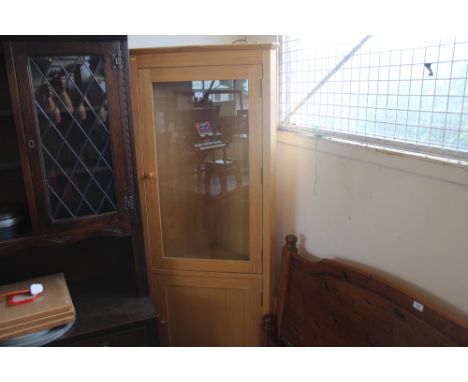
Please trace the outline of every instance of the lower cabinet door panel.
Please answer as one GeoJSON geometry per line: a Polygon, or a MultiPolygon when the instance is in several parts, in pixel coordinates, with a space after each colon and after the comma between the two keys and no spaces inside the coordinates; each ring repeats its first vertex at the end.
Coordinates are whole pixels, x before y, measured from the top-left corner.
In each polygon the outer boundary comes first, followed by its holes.
{"type": "Polygon", "coordinates": [[[252,274],[232,274],[209,272],[155,271],[153,275],[154,279],[154,294],[160,317],[160,325],[161,345],[179,346],[260,346],[261,310],[261,276],[252,274]]]}

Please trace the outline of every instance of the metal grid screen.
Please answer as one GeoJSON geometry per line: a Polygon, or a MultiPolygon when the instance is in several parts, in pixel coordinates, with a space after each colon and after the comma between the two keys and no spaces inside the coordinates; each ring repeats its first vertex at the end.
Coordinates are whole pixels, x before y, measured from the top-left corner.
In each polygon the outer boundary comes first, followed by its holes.
{"type": "Polygon", "coordinates": [[[368,143],[376,143],[384,146],[455,158],[468,158],[468,38],[453,37],[449,38],[437,38],[430,41],[395,41],[374,36],[364,36],[349,43],[330,42],[325,44],[299,36],[282,36],[279,60],[280,94],[280,128],[315,135],[333,136],[368,143]]]}

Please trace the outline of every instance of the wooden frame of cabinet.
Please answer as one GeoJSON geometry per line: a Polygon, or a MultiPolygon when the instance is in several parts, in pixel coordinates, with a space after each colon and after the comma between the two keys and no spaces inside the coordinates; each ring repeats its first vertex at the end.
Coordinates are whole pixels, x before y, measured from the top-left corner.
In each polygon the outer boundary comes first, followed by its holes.
{"type": "MultiPolygon", "coordinates": [[[[240,278],[244,277],[256,277],[260,280],[261,314],[267,314],[273,311],[274,299],[274,229],[275,178],[274,176],[276,115],[276,44],[257,44],[255,45],[201,46],[175,48],[135,49],[130,51],[130,69],[137,163],[137,181],[140,197],[145,249],[152,294],[155,301],[163,299],[161,290],[163,278],[158,282],[158,275],[166,277],[172,276],[171,280],[183,280],[183,275],[201,277],[218,272],[240,278]],[[203,260],[164,258],[161,231],[161,219],[158,201],[158,178],[157,169],[149,158],[156,156],[155,134],[152,127],[154,122],[152,114],[153,102],[150,84],[154,81],[173,81],[207,79],[207,75],[210,79],[237,78],[247,78],[252,81],[251,105],[253,110],[260,110],[249,115],[250,125],[262,127],[252,133],[249,149],[253,162],[249,164],[252,178],[251,200],[261,200],[254,218],[250,220],[251,228],[250,250],[259,254],[252,257],[249,262],[203,260]],[[257,78],[259,82],[257,89],[254,84],[257,78]],[[255,162],[256,150],[258,150],[258,160],[255,162]],[[260,144],[254,147],[255,142],[260,144]]],[[[166,307],[159,306],[160,315],[166,315],[166,307]]],[[[163,343],[167,333],[163,329],[163,343]]],[[[166,317],[161,317],[163,323],[166,317]]]]}
{"type": "Polygon", "coordinates": [[[29,229],[15,236],[0,239],[0,255],[41,246],[55,246],[68,245],[93,236],[113,236],[130,237],[132,241],[137,290],[140,296],[148,293],[145,263],[144,259],[138,196],[134,192],[135,176],[134,165],[133,134],[129,96],[128,50],[126,36],[15,36],[2,38],[0,52],[5,61],[8,82],[1,91],[7,93],[11,101],[12,125],[16,131],[21,173],[24,183],[25,198],[24,202],[30,223],[29,229]],[[55,220],[49,213],[49,202],[46,190],[43,161],[39,148],[37,116],[35,114],[29,57],[36,56],[72,56],[101,55],[104,64],[107,116],[109,121],[110,147],[112,158],[113,181],[116,209],[109,213],[99,213],[55,220]],[[28,144],[32,140],[36,145],[28,144]]]}
{"type": "Polygon", "coordinates": [[[35,207],[33,214],[38,216],[33,221],[34,231],[43,233],[60,232],[86,227],[90,228],[94,225],[104,225],[128,222],[128,212],[124,204],[124,199],[127,195],[129,188],[128,182],[129,174],[125,159],[127,154],[123,143],[125,139],[123,121],[120,116],[121,96],[122,92],[119,85],[119,72],[113,68],[112,56],[115,52],[120,50],[119,42],[81,43],[77,44],[63,43],[54,44],[38,42],[31,43],[21,42],[6,43],[10,54],[8,60],[17,77],[10,82],[10,87],[18,87],[13,93],[21,96],[21,119],[18,118],[17,128],[23,143],[35,142],[34,148],[26,144],[27,150],[22,149],[22,155],[27,155],[30,168],[23,169],[31,173],[34,187],[35,207]],[[64,56],[76,54],[78,52],[84,52],[91,55],[101,55],[105,61],[105,68],[109,114],[112,151],[117,210],[110,213],[80,217],[55,220],[49,213],[50,206],[49,199],[45,184],[44,163],[43,156],[39,148],[41,139],[31,90],[30,68],[27,61],[29,56],[37,55],[64,56]]]}

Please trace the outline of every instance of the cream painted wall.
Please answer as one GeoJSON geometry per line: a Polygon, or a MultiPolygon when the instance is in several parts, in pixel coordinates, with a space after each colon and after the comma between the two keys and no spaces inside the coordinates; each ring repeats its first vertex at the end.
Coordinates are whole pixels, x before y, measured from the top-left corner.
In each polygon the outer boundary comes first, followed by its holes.
{"type": "Polygon", "coordinates": [[[129,49],[138,48],[145,48],[154,47],[173,46],[196,45],[230,44],[236,40],[242,39],[246,38],[249,43],[263,43],[276,41],[276,36],[270,35],[255,36],[253,35],[129,35],[128,38],[129,49]]]}
{"type": "Polygon", "coordinates": [[[419,158],[408,158],[359,147],[317,139],[299,137],[289,133],[279,132],[277,151],[277,249],[279,254],[286,233],[295,233],[299,238],[300,249],[306,253],[315,255],[321,258],[336,258],[368,267],[387,277],[400,281],[443,305],[468,317],[468,169],[439,164],[419,158]]]}

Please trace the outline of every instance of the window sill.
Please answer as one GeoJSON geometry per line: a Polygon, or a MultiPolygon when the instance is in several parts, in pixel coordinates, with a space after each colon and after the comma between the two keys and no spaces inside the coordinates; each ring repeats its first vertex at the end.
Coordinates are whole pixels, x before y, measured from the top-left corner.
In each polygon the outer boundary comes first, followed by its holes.
{"type": "Polygon", "coordinates": [[[300,147],[306,149],[344,157],[355,160],[395,169],[406,172],[437,179],[449,182],[468,186],[468,162],[424,155],[402,150],[398,150],[370,144],[362,144],[357,142],[334,138],[326,137],[307,136],[302,134],[281,130],[277,130],[277,142],[300,147]]]}

